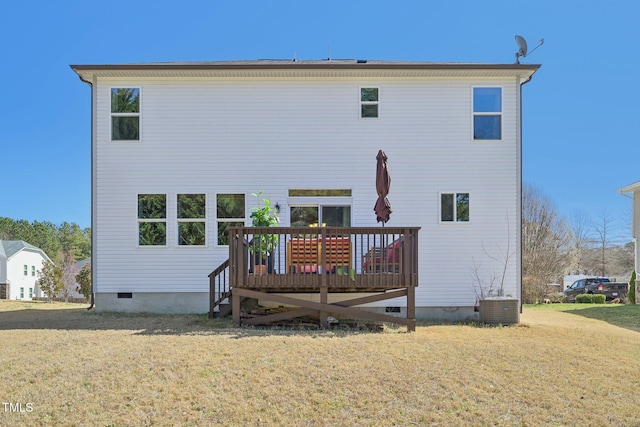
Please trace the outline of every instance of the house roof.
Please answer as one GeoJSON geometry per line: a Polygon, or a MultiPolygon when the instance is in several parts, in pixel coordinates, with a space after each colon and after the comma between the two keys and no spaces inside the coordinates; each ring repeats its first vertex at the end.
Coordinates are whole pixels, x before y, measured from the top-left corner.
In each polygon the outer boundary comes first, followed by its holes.
{"type": "Polygon", "coordinates": [[[632,193],[638,191],[640,191],[640,181],[638,181],[634,183],[622,188],[617,190],[620,194],[632,193]]]}
{"type": "Polygon", "coordinates": [[[29,249],[41,252],[45,258],[49,259],[45,253],[39,248],[21,240],[0,240],[0,257],[8,259],[17,253],[25,249],[29,249]]]}
{"type": "Polygon", "coordinates": [[[539,69],[540,65],[523,64],[446,63],[340,59],[327,59],[323,60],[256,60],[234,61],[177,62],[87,65],[70,65],[83,81],[91,84],[94,78],[107,77],[122,77],[126,78],[139,77],[501,77],[510,76],[528,79],[539,69]]]}

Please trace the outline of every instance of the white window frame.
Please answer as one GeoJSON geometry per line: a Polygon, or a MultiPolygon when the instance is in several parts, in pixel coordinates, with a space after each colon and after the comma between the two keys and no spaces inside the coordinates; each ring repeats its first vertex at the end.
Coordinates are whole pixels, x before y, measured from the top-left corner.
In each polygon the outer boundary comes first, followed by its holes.
{"type": "Polygon", "coordinates": [[[168,193],[158,192],[142,192],[140,193],[136,193],[135,200],[136,222],[136,228],[135,232],[136,244],[137,248],[150,249],[168,248],[169,244],[169,240],[170,234],[169,229],[168,212],[170,208],[170,199],[168,193]],[[139,208],[139,195],[165,195],[165,218],[140,218],[138,210],[139,208]],[[144,245],[140,244],[140,224],[147,222],[161,222],[165,223],[165,245],[144,245]]]}
{"type": "Polygon", "coordinates": [[[142,105],[142,87],[137,85],[130,85],[128,86],[124,85],[122,86],[111,86],[109,89],[109,131],[110,141],[116,143],[138,143],[142,141],[142,119],[141,115],[142,105]],[[111,112],[111,98],[113,89],[137,89],[139,98],[139,111],[136,113],[117,113],[111,112]],[[134,140],[115,140],[113,137],[113,117],[138,117],[138,139],[134,140]]]}
{"type": "Polygon", "coordinates": [[[175,214],[176,218],[176,229],[175,234],[176,244],[178,248],[200,248],[207,247],[208,243],[207,218],[207,214],[208,198],[206,193],[202,193],[192,192],[190,193],[182,192],[176,194],[176,198],[175,203],[176,210],[175,214]],[[178,218],[178,210],[179,196],[181,195],[204,195],[205,199],[205,214],[204,218],[178,218]],[[205,228],[205,240],[204,244],[200,245],[188,245],[180,244],[180,223],[199,223],[197,222],[203,223],[205,228]]]}
{"type": "Polygon", "coordinates": [[[36,270],[35,266],[32,266],[32,277],[35,277],[36,275],[36,270]]]}
{"type": "Polygon", "coordinates": [[[490,85],[484,86],[472,86],[471,91],[471,109],[472,113],[471,128],[471,139],[475,142],[500,142],[504,140],[503,134],[504,112],[504,89],[502,86],[490,85]],[[474,104],[474,93],[475,89],[500,89],[500,102],[501,112],[476,112],[474,104]],[[500,116],[500,139],[475,139],[475,116],[500,116]]]}
{"type": "Polygon", "coordinates": [[[471,192],[467,191],[443,191],[438,194],[439,216],[439,223],[444,224],[469,224],[471,221],[471,208],[470,204],[471,198],[471,192]],[[469,198],[469,221],[457,221],[457,196],[461,194],[467,194],[469,198]],[[442,195],[453,195],[453,219],[450,221],[446,221],[441,218],[443,213],[442,208],[442,195]]]}
{"type": "MultiPolygon", "coordinates": [[[[228,247],[229,245],[220,244],[218,240],[219,228],[220,223],[242,223],[245,227],[247,223],[247,194],[240,192],[220,192],[215,194],[215,203],[213,207],[215,214],[215,246],[220,247],[228,247]],[[219,218],[217,214],[218,200],[218,195],[232,195],[234,194],[242,194],[244,197],[245,210],[243,218],[219,218]]],[[[274,208],[276,206],[271,206],[274,208]]]]}
{"type": "Polygon", "coordinates": [[[24,274],[22,275],[27,276],[28,276],[28,265],[25,264],[24,267],[24,274]]]}
{"type": "Polygon", "coordinates": [[[380,86],[360,86],[358,91],[359,103],[359,118],[364,120],[379,119],[381,115],[380,112],[380,86]],[[377,101],[362,101],[362,89],[377,89],[377,101]],[[362,112],[362,107],[365,105],[377,105],[377,115],[374,117],[363,117],[362,112]]]}

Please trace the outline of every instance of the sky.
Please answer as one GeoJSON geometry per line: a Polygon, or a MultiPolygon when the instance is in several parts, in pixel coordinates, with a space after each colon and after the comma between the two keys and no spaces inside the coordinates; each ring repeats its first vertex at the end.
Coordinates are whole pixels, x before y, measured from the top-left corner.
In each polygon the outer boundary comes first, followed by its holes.
{"type": "Polygon", "coordinates": [[[517,47],[514,37],[517,33],[527,40],[530,52],[542,38],[545,43],[520,62],[542,65],[540,69],[523,89],[523,178],[551,198],[560,214],[568,219],[585,214],[596,224],[606,216],[621,238],[630,240],[631,201],[615,191],[640,179],[637,163],[640,143],[637,127],[640,122],[640,2],[636,0],[540,0],[536,1],[504,0],[383,1],[375,0],[272,1],[212,0],[195,1],[77,0],[7,2],[2,7],[0,79],[5,84],[0,96],[0,216],[31,221],[74,222],[84,228],[91,226],[90,87],[81,81],[68,65],[187,61],[275,59],[357,59],[442,62],[514,63],[517,47]]]}

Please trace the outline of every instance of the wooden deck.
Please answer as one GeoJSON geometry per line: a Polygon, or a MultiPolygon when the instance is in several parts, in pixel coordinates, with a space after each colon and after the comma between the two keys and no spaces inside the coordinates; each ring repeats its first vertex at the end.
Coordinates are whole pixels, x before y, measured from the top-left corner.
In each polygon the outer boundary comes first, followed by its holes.
{"type": "Polygon", "coordinates": [[[418,227],[322,227],[316,228],[274,227],[270,228],[232,227],[230,231],[229,261],[210,274],[210,316],[213,316],[215,307],[229,297],[234,324],[262,324],[317,313],[322,325],[326,325],[327,316],[354,318],[397,323],[407,326],[409,330],[415,329],[415,289],[418,285],[418,227]],[[243,318],[240,305],[241,298],[250,298],[299,307],[299,310],[253,318],[243,318]],[[357,306],[398,297],[406,297],[406,318],[363,310],[357,306]],[[276,235],[278,243],[276,249],[263,261],[256,255],[261,235],[276,235]],[[329,303],[329,293],[367,293],[341,302],[329,303]],[[301,293],[318,293],[317,302],[295,295],[301,293]],[[257,265],[261,261],[267,266],[261,268],[257,265]]]}

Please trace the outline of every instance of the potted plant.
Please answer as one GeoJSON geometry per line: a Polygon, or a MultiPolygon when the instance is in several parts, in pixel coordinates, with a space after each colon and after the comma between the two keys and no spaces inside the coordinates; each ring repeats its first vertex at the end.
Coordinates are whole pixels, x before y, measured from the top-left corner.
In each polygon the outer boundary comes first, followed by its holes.
{"type": "MultiPolygon", "coordinates": [[[[253,255],[253,259],[254,271],[258,274],[262,274],[267,273],[270,256],[276,248],[278,243],[278,234],[265,234],[259,233],[254,235],[253,241],[249,246],[249,250],[253,255]]],[[[258,206],[252,209],[250,216],[253,227],[267,227],[276,226],[279,222],[276,210],[271,207],[271,203],[269,199],[263,198],[261,206],[259,201],[258,206]]],[[[261,192],[257,193],[251,194],[260,201],[261,192]]]]}

